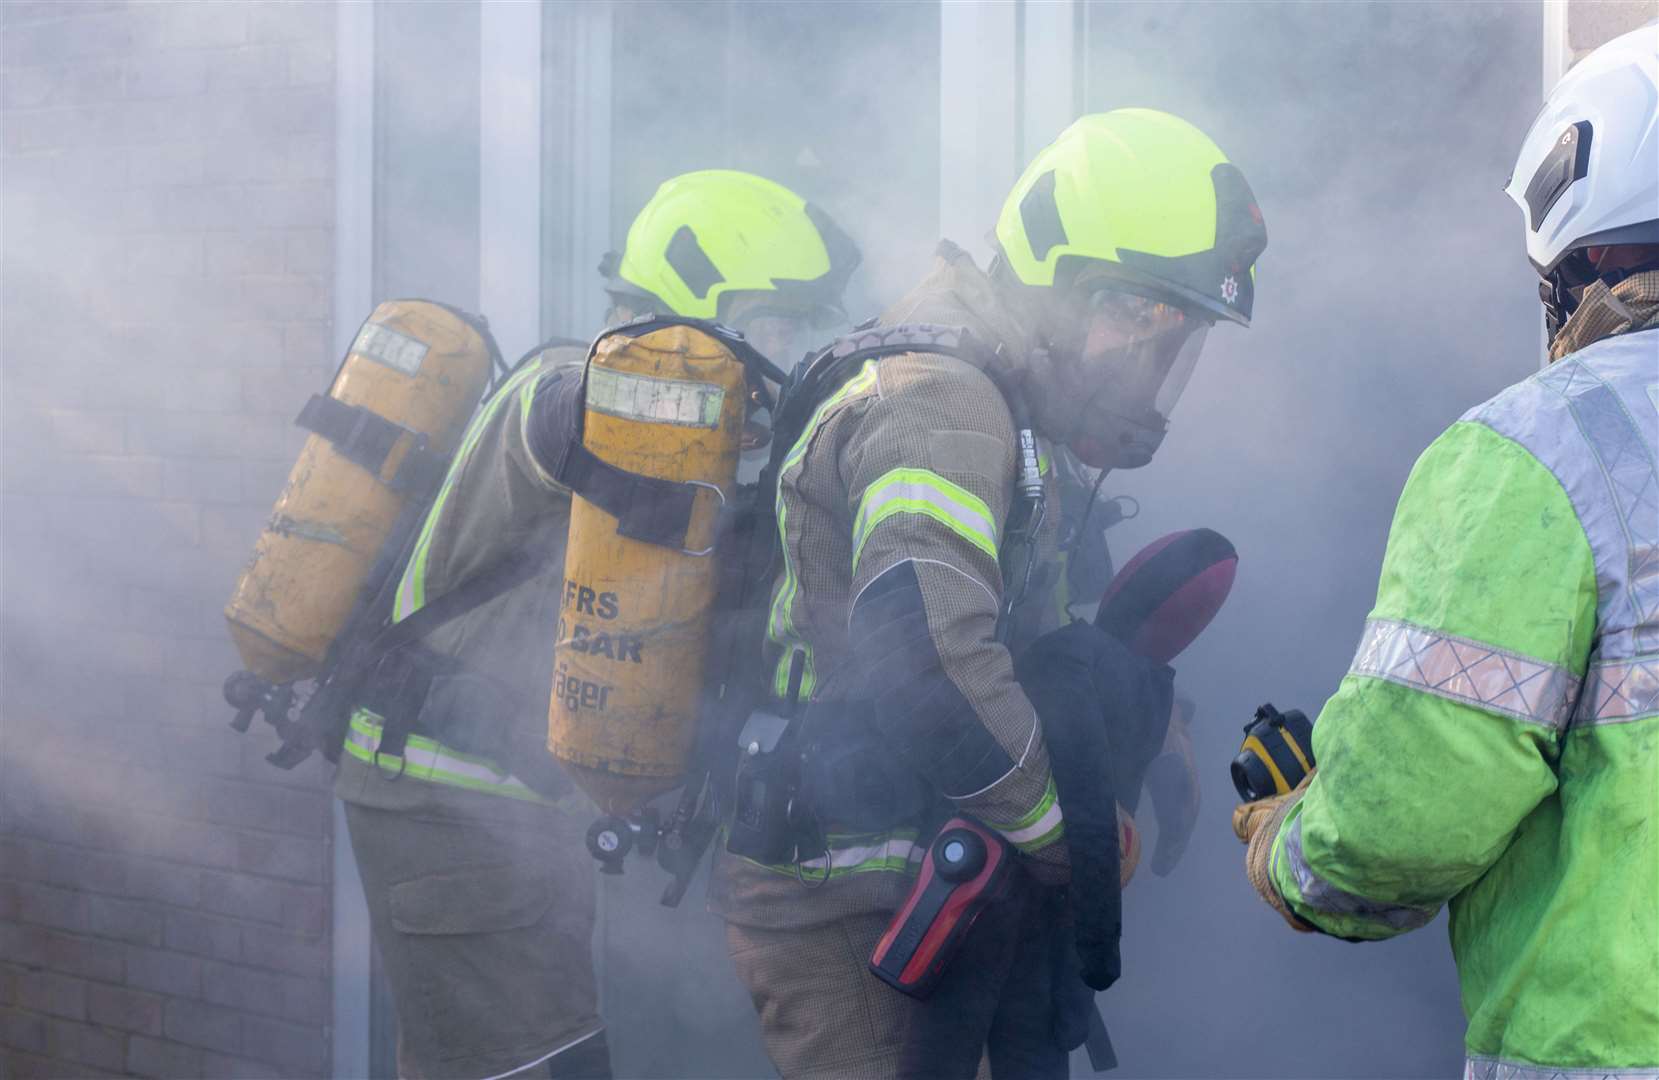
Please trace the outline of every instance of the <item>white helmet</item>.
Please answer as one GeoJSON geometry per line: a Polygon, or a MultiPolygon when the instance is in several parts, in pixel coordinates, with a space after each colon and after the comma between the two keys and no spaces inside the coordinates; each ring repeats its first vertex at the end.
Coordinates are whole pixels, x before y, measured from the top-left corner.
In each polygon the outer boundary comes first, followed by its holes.
{"type": "Polygon", "coordinates": [[[1562,266],[1576,252],[1588,246],[1659,243],[1659,23],[1651,23],[1604,44],[1572,68],[1552,90],[1524,140],[1506,191],[1524,212],[1529,260],[1547,282],[1544,291],[1547,308],[1566,300],[1566,311],[1551,310],[1552,321],[1562,320],[1572,307],[1564,289],[1585,285],[1595,276],[1585,259],[1585,266],[1562,266]]]}

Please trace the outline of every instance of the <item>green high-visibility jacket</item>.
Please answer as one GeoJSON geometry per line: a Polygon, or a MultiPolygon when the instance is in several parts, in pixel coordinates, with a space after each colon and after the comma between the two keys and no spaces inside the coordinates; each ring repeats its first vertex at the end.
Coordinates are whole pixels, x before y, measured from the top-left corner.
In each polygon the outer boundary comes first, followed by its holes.
{"type": "Polygon", "coordinates": [[[1280,829],[1272,851],[1272,882],[1296,914],[1332,935],[1377,940],[1421,926],[1449,903],[1451,940],[1461,982],[1470,1078],[1659,1077],[1659,465],[1659,328],[1611,338],[1582,349],[1471,411],[1432,444],[1415,466],[1398,504],[1373,609],[1349,673],[1318,719],[1313,741],[1320,770],[1280,829]]]}

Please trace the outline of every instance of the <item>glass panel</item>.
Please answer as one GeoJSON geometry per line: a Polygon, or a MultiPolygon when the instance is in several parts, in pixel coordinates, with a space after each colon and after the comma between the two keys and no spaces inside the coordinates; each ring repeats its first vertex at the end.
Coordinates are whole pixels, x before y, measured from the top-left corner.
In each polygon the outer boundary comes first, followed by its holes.
{"type": "MultiPolygon", "coordinates": [[[[375,299],[418,297],[444,301],[469,310],[477,310],[479,271],[479,9],[476,2],[386,3],[376,5],[376,174],[375,299]]],[[[361,319],[366,313],[342,313],[342,318],[361,319]]]]}
{"type": "MultiPolygon", "coordinates": [[[[860,243],[865,263],[850,285],[847,309],[856,321],[874,313],[920,278],[938,236],[938,6],[928,3],[858,6],[858,18],[848,18],[846,6],[824,2],[755,3],[642,0],[610,7],[609,155],[608,246],[621,249],[629,222],[664,179],[687,170],[719,167],[751,171],[778,181],[824,207],[860,243]]],[[[579,95],[595,105],[592,86],[571,87],[561,73],[602,70],[593,58],[572,54],[578,42],[597,40],[581,23],[586,5],[546,4],[549,142],[544,158],[546,205],[568,209],[582,194],[569,192],[571,157],[583,154],[579,95]]],[[[574,251],[556,231],[544,233],[548,281],[585,280],[597,294],[602,284],[595,270],[604,249],[574,251]]],[[[549,333],[586,336],[598,326],[562,326],[550,320],[549,333]]]]}

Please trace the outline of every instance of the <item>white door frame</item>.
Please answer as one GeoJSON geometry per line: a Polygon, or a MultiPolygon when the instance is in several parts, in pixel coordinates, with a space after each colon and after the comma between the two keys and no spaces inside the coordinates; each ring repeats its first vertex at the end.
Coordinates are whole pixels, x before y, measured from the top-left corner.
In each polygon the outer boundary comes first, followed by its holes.
{"type": "Polygon", "coordinates": [[[940,8],[940,235],[957,243],[983,263],[993,252],[988,238],[1003,199],[1031,157],[1070,123],[1081,108],[1076,62],[1079,9],[1076,0],[983,0],[966,3],[944,2],[940,8]]]}

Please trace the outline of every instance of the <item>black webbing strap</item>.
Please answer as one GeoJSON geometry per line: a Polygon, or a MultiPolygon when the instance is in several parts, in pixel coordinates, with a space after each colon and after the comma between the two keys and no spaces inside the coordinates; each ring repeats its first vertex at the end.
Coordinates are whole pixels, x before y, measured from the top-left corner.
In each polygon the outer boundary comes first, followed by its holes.
{"type": "Polygon", "coordinates": [[[582,497],[618,519],[618,534],[629,538],[684,551],[690,549],[689,532],[698,486],[632,473],[605,462],[577,441],[568,446],[556,478],[582,497]]]}
{"type": "Polygon", "coordinates": [[[803,432],[815,408],[866,361],[917,352],[949,355],[991,375],[993,351],[966,327],[916,323],[878,326],[873,320],[859,325],[798,367],[784,388],[773,422],[772,466],[776,470],[803,432]]]}
{"type": "MultiPolygon", "coordinates": [[[[617,532],[624,537],[695,555],[710,554],[713,542],[695,549],[690,535],[694,508],[700,490],[723,507],[727,498],[717,485],[658,478],[634,473],[604,461],[583,444],[587,368],[579,380],[561,380],[548,386],[546,427],[558,435],[548,441],[554,458],[548,471],[559,482],[618,520],[617,532]]],[[[732,352],[756,380],[784,376],[736,332],[712,322],[674,316],[647,316],[600,333],[589,349],[589,363],[603,340],[617,334],[636,338],[670,326],[688,326],[701,331],[732,352]]],[[[711,535],[719,533],[726,522],[718,521],[711,535]]]]}
{"type": "Polygon", "coordinates": [[[425,447],[425,436],[395,423],[362,406],[344,403],[329,395],[313,394],[296,418],[295,424],[328,440],[339,454],[378,477],[400,440],[407,436],[410,441],[409,447],[389,485],[396,490],[430,490],[441,480],[447,466],[447,459],[425,447]]]}

